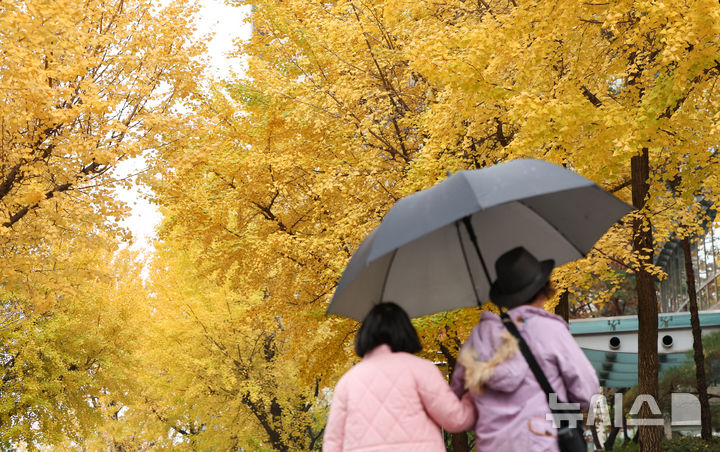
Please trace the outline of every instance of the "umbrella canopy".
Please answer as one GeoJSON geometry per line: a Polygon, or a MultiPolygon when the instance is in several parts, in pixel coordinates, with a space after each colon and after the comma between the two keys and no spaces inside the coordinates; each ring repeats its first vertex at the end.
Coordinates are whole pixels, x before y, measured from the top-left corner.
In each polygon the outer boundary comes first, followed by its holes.
{"type": "Polygon", "coordinates": [[[540,160],[515,160],[479,170],[461,171],[432,187],[401,199],[392,207],[378,227],[360,244],[343,273],[327,312],[361,320],[375,303],[390,300],[400,305],[413,317],[464,307],[470,307],[489,300],[490,283],[496,278],[493,263],[502,253],[521,245],[540,260],[553,259],[557,265],[584,257],[603,234],[632,207],[603,190],[593,182],[565,168],[540,160]]]}

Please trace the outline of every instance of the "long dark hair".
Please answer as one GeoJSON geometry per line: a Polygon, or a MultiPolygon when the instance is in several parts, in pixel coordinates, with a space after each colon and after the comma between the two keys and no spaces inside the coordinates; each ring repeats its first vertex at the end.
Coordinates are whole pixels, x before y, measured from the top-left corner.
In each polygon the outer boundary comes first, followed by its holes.
{"type": "Polygon", "coordinates": [[[399,352],[418,353],[422,348],[419,338],[406,312],[397,304],[390,302],[383,302],[374,306],[364,319],[355,339],[355,353],[361,357],[381,344],[388,344],[393,352],[399,352]]]}

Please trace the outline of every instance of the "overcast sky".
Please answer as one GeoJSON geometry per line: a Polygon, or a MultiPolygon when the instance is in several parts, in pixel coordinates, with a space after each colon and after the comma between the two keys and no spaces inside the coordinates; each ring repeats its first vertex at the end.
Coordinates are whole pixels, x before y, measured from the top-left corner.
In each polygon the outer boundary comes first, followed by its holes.
{"type": "Polygon", "coordinates": [[[215,32],[214,37],[208,46],[210,60],[214,74],[222,76],[227,75],[231,70],[237,72],[241,70],[240,60],[236,58],[229,58],[227,53],[233,50],[233,41],[238,39],[245,40],[250,38],[251,26],[243,20],[250,14],[250,6],[246,5],[241,7],[227,5],[221,0],[202,0],[203,7],[198,18],[198,32],[202,35],[209,32],[215,32]]]}
{"type": "MultiPolygon", "coordinates": [[[[235,58],[229,58],[228,53],[234,49],[233,41],[237,39],[246,39],[250,38],[251,26],[243,21],[250,11],[250,6],[236,7],[228,6],[221,0],[201,0],[202,8],[199,13],[198,22],[198,34],[203,35],[214,32],[214,37],[208,44],[208,49],[211,73],[216,77],[221,78],[228,76],[233,72],[238,73],[242,72],[242,60],[235,58]]],[[[152,241],[155,236],[155,231],[161,220],[161,215],[155,206],[143,198],[142,194],[148,191],[138,187],[132,190],[118,190],[118,196],[132,208],[132,214],[122,223],[131,230],[135,238],[132,248],[148,253],[152,248],[152,241]]],[[[115,174],[124,175],[134,174],[144,169],[146,165],[142,157],[125,161],[119,166],[115,174]]]]}

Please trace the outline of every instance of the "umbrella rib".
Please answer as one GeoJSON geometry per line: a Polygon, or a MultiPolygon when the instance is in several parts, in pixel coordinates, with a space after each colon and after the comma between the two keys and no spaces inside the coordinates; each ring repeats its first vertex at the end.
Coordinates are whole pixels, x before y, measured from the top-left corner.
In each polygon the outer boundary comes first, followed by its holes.
{"type": "Polygon", "coordinates": [[[477,305],[480,306],[481,304],[480,300],[475,283],[469,263],[464,245],[461,236],[459,220],[455,222],[458,239],[464,260],[475,296],[477,305]]]}
{"type": "Polygon", "coordinates": [[[398,248],[397,248],[393,251],[392,255],[388,264],[387,270],[384,278],[383,285],[381,290],[380,299],[378,302],[383,302],[384,296],[385,291],[388,280],[389,274],[393,264],[393,262],[398,250],[398,248]]]}

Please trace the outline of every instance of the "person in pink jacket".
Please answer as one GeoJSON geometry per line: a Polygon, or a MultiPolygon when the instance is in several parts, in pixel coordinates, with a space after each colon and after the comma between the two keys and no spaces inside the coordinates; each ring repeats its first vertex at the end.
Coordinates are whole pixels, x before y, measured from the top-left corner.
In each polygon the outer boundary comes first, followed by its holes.
{"type": "MultiPolygon", "coordinates": [[[[476,451],[481,452],[535,452],[559,450],[555,427],[546,415],[551,412],[547,397],[518,348],[517,341],[507,330],[498,315],[485,310],[461,350],[450,384],[458,397],[468,390],[472,393],[478,414],[476,425],[476,451]]],[[[559,402],[579,403],[581,411],[587,411],[593,394],[599,394],[599,382],[593,367],[571,335],[567,324],[562,318],[543,310],[544,302],[553,295],[549,279],[554,264],[552,260],[539,262],[525,248],[516,248],[502,255],[496,263],[497,279],[491,287],[491,298],[496,305],[512,309],[508,312],[557,395],[559,402]]]]}
{"type": "Polygon", "coordinates": [[[475,424],[476,415],[472,400],[468,394],[460,398],[454,394],[440,371],[432,362],[413,355],[422,349],[417,334],[404,310],[394,303],[380,303],[373,308],[364,320],[356,336],[355,351],[363,359],[340,378],[335,388],[323,440],[323,452],[353,451],[372,452],[445,452],[441,428],[453,432],[465,431],[475,424]]]}

